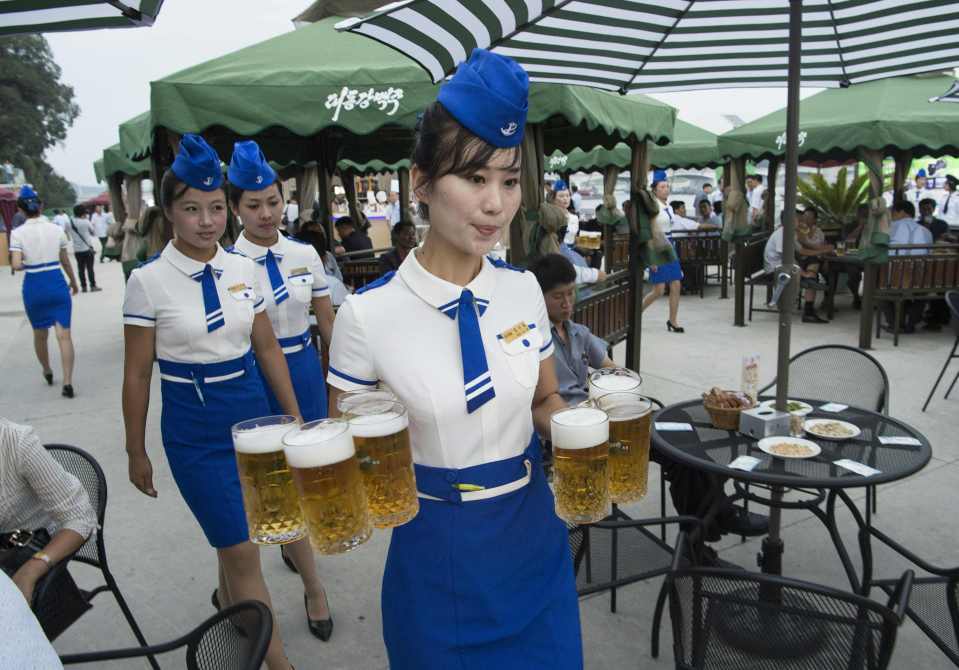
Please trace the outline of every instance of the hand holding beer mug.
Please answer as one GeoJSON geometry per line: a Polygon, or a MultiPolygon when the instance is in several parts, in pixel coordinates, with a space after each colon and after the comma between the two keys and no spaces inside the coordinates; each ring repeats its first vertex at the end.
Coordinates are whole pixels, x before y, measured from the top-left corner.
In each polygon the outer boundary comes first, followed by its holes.
{"type": "Polygon", "coordinates": [[[608,475],[609,447],[609,419],[604,411],[588,407],[577,407],[556,411],[551,418],[551,436],[554,458],[554,484],[557,515],[568,522],[578,524],[591,523],[601,520],[607,515],[609,506],[608,475]]]}
{"type": "Polygon", "coordinates": [[[348,408],[348,419],[365,487],[373,524],[376,528],[389,528],[401,525],[415,517],[419,509],[410,443],[407,411],[404,405],[398,402],[382,399],[383,392],[375,391],[364,394],[370,401],[357,403],[348,408]]]}
{"type": "Polygon", "coordinates": [[[595,402],[597,407],[607,413],[610,422],[609,433],[609,491],[611,501],[618,504],[632,503],[640,500],[646,495],[650,446],[651,404],[649,400],[633,393],[612,393],[599,397],[595,402]]]}
{"type": "Polygon", "coordinates": [[[307,423],[287,433],[283,438],[284,450],[300,500],[312,545],[318,553],[327,555],[347,552],[368,540],[372,532],[366,498],[352,440],[347,422],[336,419],[324,419],[307,423]]]}
{"type": "Polygon", "coordinates": [[[638,394],[642,381],[640,375],[633,371],[625,368],[602,368],[591,373],[588,379],[589,397],[595,399],[607,394],[617,392],[626,392],[638,394]]]}
{"type": "Polygon", "coordinates": [[[269,416],[245,421],[232,426],[232,432],[245,511],[249,529],[250,541],[256,544],[283,544],[298,540],[305,536],[306,530],[296,490],[283,451],[283,436],[297,425],[293,416],[269,416]]]}

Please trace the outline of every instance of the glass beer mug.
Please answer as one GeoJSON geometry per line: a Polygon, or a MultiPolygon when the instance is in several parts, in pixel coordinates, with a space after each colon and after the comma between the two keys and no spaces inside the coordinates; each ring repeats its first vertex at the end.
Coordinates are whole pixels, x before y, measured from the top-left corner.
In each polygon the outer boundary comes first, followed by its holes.
{"type": "Polygon", "coordinates": [[[551,427],[554,467],[554,487],[556,512],[559,517],[571,523],[578,524],[593,523],[606,517],[609,510],[609,420],[607,414],[599,409],[583,406],[556,411],[551,417],[551,427]]]}

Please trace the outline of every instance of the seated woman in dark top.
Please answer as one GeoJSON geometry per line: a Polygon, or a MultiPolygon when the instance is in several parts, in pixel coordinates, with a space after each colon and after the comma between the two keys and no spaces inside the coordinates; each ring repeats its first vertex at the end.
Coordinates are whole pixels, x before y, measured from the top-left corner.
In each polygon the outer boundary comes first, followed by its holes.
{"type": "Polygon", "coordinates": [[[335,253],[339,255],[352,252],[370,250],[369,254],[358,254],[348,257],[353,260],[373,258],[372,248],[373,249],[372,240],[367,236],[365,232],[358,230],[351,217],[346,216],[336,220],[335,225],[337,235],[340,239],[340,244],[335,247],[335,253]]]}
{"type": "Polygon", "coordinates": [[[394,227],[391,233],[393,248],[379,257],[379,271],[381,275],[397,270],[411,250],[417,247],[417,237],[415,224],[408,220],[401,220],[394,227]]]}

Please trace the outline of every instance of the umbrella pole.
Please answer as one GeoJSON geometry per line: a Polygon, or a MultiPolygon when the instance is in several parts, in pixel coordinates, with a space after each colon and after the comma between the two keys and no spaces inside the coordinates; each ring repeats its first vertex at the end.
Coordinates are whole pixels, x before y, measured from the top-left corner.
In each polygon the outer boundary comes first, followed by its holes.
{"type": "Polygon", "coordinates": [[[797,175],[799,117],[799,90],[801,67],[802,0],[790,0],[787,113],[786,135],[783,252],[783,271],[788,273],[791,278],[780,299],[779,306],[780,311],[776,385],[776,407],[781,411],[785,411],[788,394],[788,385],[792,311],[799,287],[797,268],[795,264],[795,219],[797,175]]]}

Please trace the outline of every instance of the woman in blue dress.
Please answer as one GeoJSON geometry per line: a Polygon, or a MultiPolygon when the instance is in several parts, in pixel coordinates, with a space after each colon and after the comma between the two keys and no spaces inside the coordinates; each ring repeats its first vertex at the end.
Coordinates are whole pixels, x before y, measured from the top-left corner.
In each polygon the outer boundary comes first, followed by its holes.
{"type": "Polygon", "coordinates": [[[48,342],[49,328],[55,329],[60,352],[63,375],[62,396],[74,398],[72,379],[74,363],[74,350],[71,333],[72,296],[78,293],[77,284],[69,258],[70,243],[63,230],[42,215],[42,204],[37,193],[29,186],[22,186],[16,205],[26,218],[24,224],[14,229],[10,235],[10,249],[13,269],[25,271],[22,291],[24,306],[34,332],[34,349],[47,384],[52,386],[54,378],[49,359],[48,342]],[[61,267],[69,279],[69,289],[62,272],[61,267]]]}
{"type": "MultiPolygon", "coordinates": [[[[181,138],[179,153],[160,183],[160,203],[173,228],[174,239],[157,255],[133,271],[127,284],[123,310],[125,347],[123,405],[130,480],[143,493],[156,498],[151,462],[146,452],[145,428],[154,358],[159,366],[162,400],[161,431],[164,449],[176,484],[218,558],[219,586],[213,597],[215,607],[251,598],[272,604],[260,568],[259,548],[250,542],[231,435],[232,424],[272,413],[262,380],[269,384],[283,412],[301,419],[287,365],[267,315],[254,261],[241,254],[227,252],[217,243],[226,228],[227,205],[218,155],[200,136],[187,134],[181,138]]],[[[282,647],[276,617],[266,660],[269,670],[287,670],[290,666],[282,647]]]]}
{"type": "Polygon", "coordinates": [[[407,407],[420,510],[415,519],[393,530],[383,581],[382,598],[384,637],[391,670],[581,670],[582,656],[579,612],[566,526],[554,513],[554,499],[543,474],[538,434],[549,437],[551,413],[567,407],[558,392],[550,325],[541,291],[535,276],[487,256],[508,228],[521,203],[519,169],[529,83],[525,71],[511,59],[477,48],[424,113],[414,148],[411,182],[430,232],[423,246],[408,255],[395,273],[390,273],[347,299],[336,316],[330,359],[331,414],[340,393],[385,383],[407,407]]]}

